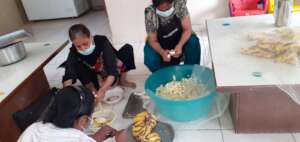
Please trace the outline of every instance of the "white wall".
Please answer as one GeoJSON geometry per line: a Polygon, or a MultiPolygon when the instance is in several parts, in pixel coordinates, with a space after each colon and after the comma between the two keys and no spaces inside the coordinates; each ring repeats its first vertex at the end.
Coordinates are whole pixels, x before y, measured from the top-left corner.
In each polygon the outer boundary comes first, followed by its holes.
{"type": "Polygon", "coordinates": [[[144,18],[144,9],[150,4],[150,0],[105,0],[106,8],[111,29],[112,33],[113,42],[117,43],[122,42],[133,42],[144,41],[145,39],[146,31],[145,33],[144,18]]]}
{"type": "Polygon", "coordinates": [[[192,24],[200,24],[204,23],[206,19],[211,19],[215,18],[224,17],[230,16],[229,11],[227,0],[188,0],[187,5],[191,16],[192,24]]]}
{"type": "Polygon", "coordinates": [[[3,34],[17,30],[22,27],[24,23],[19,9],[17,4],[15,0],[0,0],[0,19],[0,35],[3,34]]]}
{"type": "MultiPolygon", "coordinates": [[[[151,4],[151,0],[105,0],[106,7],[112,33],[113,42],[117,43],[122,42],[141,42],[145,41],[146,35],[144,21],[144,8],[151,4]]],[[[188,0],[188,8],[190,12],[192,20],[192,24],[203,24],[206,19],[229,16],[228,6],[227,4],[227,0],[188,0]]]]}

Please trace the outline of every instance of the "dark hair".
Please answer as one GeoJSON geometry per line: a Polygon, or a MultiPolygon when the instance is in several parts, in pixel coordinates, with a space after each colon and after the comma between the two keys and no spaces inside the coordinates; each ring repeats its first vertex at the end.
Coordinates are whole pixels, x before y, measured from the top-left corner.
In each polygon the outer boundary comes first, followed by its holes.
{"type": "Polygon", "coordinates": [[[95,100],[93,93],[88,89],[84,87],[80,86],[70,86],[62,89],[55,95],[55,99],[54,103],[49,110],[43,122],[45,123],[50,122],[54,124],[56,126],[62,128],[72,128],[74,124],[75,121],[80,117],[85,115],[90,116],[92,115],[94,106],[94,98],[95,100]]]}
{"type": "Polygon", "coordinates": [[[76,37],[77,36],[83,36],[90,37],[91,35],[90,31],[89,30],[85,25],[81,24],[76,24],[72,26],[71,26],[69,30],[69,37],[72,42],[76,37]]]}
{"type": "Polygon", "coordinates": [[[161,4],[167,2],[167,3],[171,3],[175,0],[152,0],[153,5],[155,8],[159,6],[161,4]]]}

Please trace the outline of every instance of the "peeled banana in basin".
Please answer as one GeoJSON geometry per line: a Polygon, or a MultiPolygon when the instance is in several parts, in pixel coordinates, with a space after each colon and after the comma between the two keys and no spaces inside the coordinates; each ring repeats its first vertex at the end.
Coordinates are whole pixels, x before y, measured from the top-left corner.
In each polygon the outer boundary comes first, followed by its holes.
{"type": "Polygon", "coordinates": [[[135,116],[133,120],[132,133],[135,138],[138,142],[160,142],[161,140],[161,138],[159,134],[151,131],[155,128],[157,124],[157,120],[155,116],[152,114],[148,112],[141,112],[135,116]]]}

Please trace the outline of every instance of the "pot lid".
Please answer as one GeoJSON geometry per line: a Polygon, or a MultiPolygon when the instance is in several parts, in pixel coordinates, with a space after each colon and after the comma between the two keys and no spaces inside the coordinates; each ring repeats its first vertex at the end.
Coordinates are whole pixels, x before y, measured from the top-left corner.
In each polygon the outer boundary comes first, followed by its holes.
{"type": "Polygon", "coordinates": [[[22,29],[23,30],[20,30],[10,33],[3,35],[0,36],[0,49],[12,44],[17,43],[23,41],[31,36],[29,33],[22,29]]]}

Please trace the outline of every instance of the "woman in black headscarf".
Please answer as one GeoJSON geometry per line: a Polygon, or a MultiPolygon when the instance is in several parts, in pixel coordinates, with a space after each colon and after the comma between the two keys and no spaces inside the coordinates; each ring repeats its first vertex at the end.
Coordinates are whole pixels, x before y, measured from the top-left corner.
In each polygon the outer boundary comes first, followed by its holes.
{"type": "Polygon", "coordinates": [[[23,134],[19,138],[18,142],[101,142],[107,139],[107,138],[115,136],[117,142],[127,142],[127,135],[126,131],[117,131],[109,126],[105,126],[101,128],[98,132],[92,135],[88,136],[83,132],[88,126],[91,116],[93,112],[95,98],[94,97],[90,90],[84,87],[76,86],[69,86],[61,89],[55,97],[54,103],[51,107],[45,118],[42,122],[37,122],[28,127],[23,134]]]}

